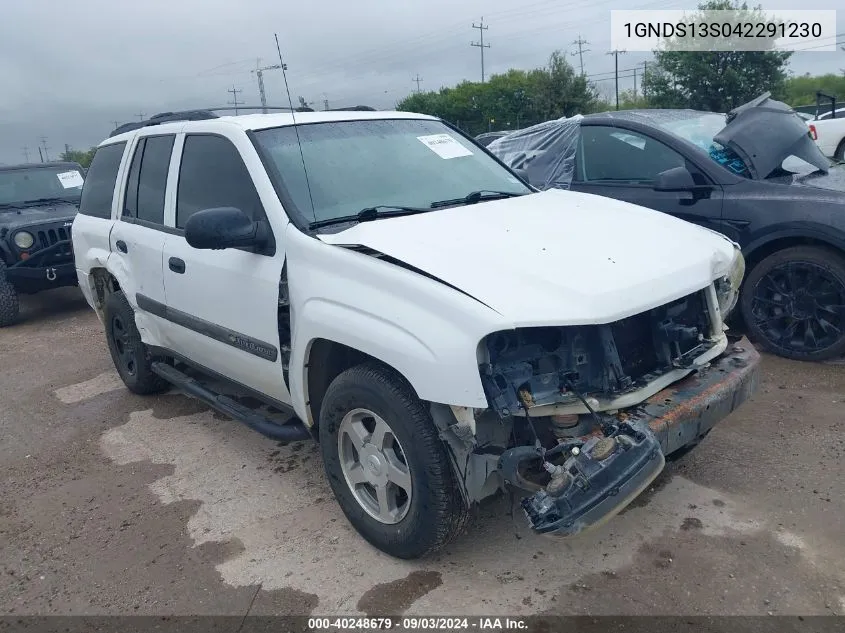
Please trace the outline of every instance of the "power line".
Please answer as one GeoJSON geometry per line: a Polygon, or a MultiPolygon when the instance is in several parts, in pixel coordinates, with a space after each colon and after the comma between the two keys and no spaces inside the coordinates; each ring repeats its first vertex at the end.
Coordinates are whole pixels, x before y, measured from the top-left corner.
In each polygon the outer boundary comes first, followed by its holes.
{"type": "Polygon", "coordinates": [[[479,25],[476,25],[473,21],[472,28],[479,30],[480,36],[480,42],[471,42],[471,46],[480,48],[481,56],[481,82],[484,83],[485,81],[484,48],[490,48],[490,44],[484,44],[484,31],[489,29],[489,27],[484,25],[482,17],[479,25]]]}
{"type": "Polygon", "coordinates": [[[416,76],[416,77],[412,79],[412,82],[416,82],[417,86],[416,91],[419,95],[420,91],[420,84],[423,80],[424,79],[420,78],[418,72],[416,76]]]}
{"type": "Polygon", "coordinates": [[[234,106],[235,115],[238,116],[238,105],[242,105],[244,102],[238,100],[238,93],[243,91],[234,87],[234,84],[232,89],[226,90],[233,95],[233,100],[226,103],[234,106]]]}
{"type": "Polygon", "coordinates": [[[573,42],[573,44],[577,45],[578,49],[577,53],[575,52],[571,53],[573,56],[577,54],[579,58],[580,65],[581,75],[584,76],[583,52],[590,52],[590,49],[583,49],[583,45],[587,44],[590,42],[581,38],[580,33],[578,39],[573,42]]]}

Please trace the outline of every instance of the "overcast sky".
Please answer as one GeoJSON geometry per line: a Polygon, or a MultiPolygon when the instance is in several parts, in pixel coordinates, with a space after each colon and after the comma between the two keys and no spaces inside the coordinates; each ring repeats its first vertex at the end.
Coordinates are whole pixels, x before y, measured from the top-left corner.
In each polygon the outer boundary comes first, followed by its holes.
{"type": "MultiPolygon", "coordinates": [[[[580,36],[587,40],[584,69],[609,96],[612,86],[613,58],[608,56],[610,9],[695,8],[695,0],[523,0],[437,0],[415,1],[377,0],[294,2],[287,0],[89,0],[3,0],[0,34],[0,163],[22,163],[26,146],[31,160],[38,160],[38,145],[45,136],[50,158],[56,158],[66,144],[82,150],[100,142],[118,122],[138,120],[138,115],[185,108],[223,106],[233,99],[229,89],[239,89],[238,100],[251,105],[260,103],[255,75],[250,73],[259,57],[263,66],[279,63],[272,34],[278,32],[294,102],[300,94],[319,108],[326,98],[332,108],[360,103],[388,109],[417,87],[412,78],[419,74],[423,91],[480,77],[480,49],[469,46],[480,34],[471,27],[484,16],[487,74],[542,65],[552,50],[574,51],[573,41],[580,36]]],[[[839,72],[845,67],[845,51],[807,52],[794,55],[790,68],[797,74],[839,72]]],[[[281,72],[267,71],[265,83],[270,105],[287,104],[281,72]]],[[[646,52],[620,55],[620,69],[631,69],[651,57],[646,52]]],[[[794,0],[763,1],[764,9],[795,9],[794,0]]],[[[841,0],[815,0],[811,9],[835,9],[841,0]]],[[[839,10],[837,32],[845,41],[845,10],[839,10]]],[[[629,70],[620,85],[631,89],[634,80],[629,70]]],[[[578,68],[578,57],[569,59],[578,68]]]]}

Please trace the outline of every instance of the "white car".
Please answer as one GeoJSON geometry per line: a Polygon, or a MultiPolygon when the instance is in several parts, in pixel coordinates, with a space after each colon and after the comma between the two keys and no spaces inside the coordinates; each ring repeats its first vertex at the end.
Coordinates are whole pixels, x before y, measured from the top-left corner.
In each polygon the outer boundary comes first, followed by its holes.
{"type": "Polygon", "coordinates": [[[811,136],[825,156],[840,162],[845,161],[845,111],[836,110],[836,118],[829,114],[823,115],[816,119],[807,121],[811,136]]]}
{"type": "Polygon", "coordinates": [[[691,447],[754,391],[760,357],[748,343],[730,344],[722,321],[735,304],[744,264],[738,247],[723,236],[660,213],[602,197],[558,191],[536,193],[476,143],[436,118],[408,113],[358,111],[255,115],[160,122],[113,135],[98,147],[87,177],[72,235],[79,285],[104,324],[108,346],[120,376],[131,391],[148,395],[174,386],[271,437],[289,441],[313,437],[319,441],[328,480],[348,520],[370,543],[394,556],[413,559],[441,547],[464,528],[470,506],[510,485],[524,491],[523,509],[536,532],[572,535],[608,519],[633,499],[660,472],[666,455],[691,447]]]}

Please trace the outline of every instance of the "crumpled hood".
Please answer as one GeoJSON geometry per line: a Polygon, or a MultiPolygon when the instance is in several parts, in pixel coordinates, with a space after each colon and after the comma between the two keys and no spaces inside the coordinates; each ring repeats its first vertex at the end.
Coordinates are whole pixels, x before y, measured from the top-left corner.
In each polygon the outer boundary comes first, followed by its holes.
{"type": "Polygon", "coordinates": [[[63,221],[71,222],[77,214],[77,206],[71,203],[58,203],[45,206],[33,207],[28,207],[21,209],[0,209],[0,229],[7,228],[11,231],[16,229],[39,224],[57,223],[63,221]]]}
{"type": "Polygon", "coordinates": [[[336,245],[368,247],[423,271],[471,295],[508,319],[514,326],[594,324],[612,322],[671,301],[706,287],[713,279],[726,273],[734,256],[734,245],[721,235],[661,213],[624,202],[583,193],[551,190],[521,197],[445,209],[417,215],[363,222],[339,233],[318,235],[323,242],[336,245]]]}
{"type": "Polygon", "coordinates": [[[771,99],[768,92],[729,112],[726,118],[727,124],[713,139],[718,143],[729,148],[742,158],[755,179],[765,179],[781,166],[789,156],[796,156],[826,173],[830,164],[811,137],[806,123],[787,104],[771,99]]]}

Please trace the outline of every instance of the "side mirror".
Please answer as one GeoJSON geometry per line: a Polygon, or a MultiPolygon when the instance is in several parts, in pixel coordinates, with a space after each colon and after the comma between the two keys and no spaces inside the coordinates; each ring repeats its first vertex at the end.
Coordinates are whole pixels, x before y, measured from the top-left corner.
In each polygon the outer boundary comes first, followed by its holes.
{"type": "Polygon", "coordinates": [[[692,175],[685,166],[679,166],[659,173],[655,179],[653,189],[657,191],[688,191],[697,187],[692,175]]]}
{"type": "Polygon", "coordinates": [[[239,209],[231,207],[222,207],[199,211],[190,216],[185,226],[185,238],[189,245],[198,249],[216,249],[254,247],[260,249],[267,246],[269,239],[269,230],[265,222],[255,222],[245,213],[239,209]]]}

